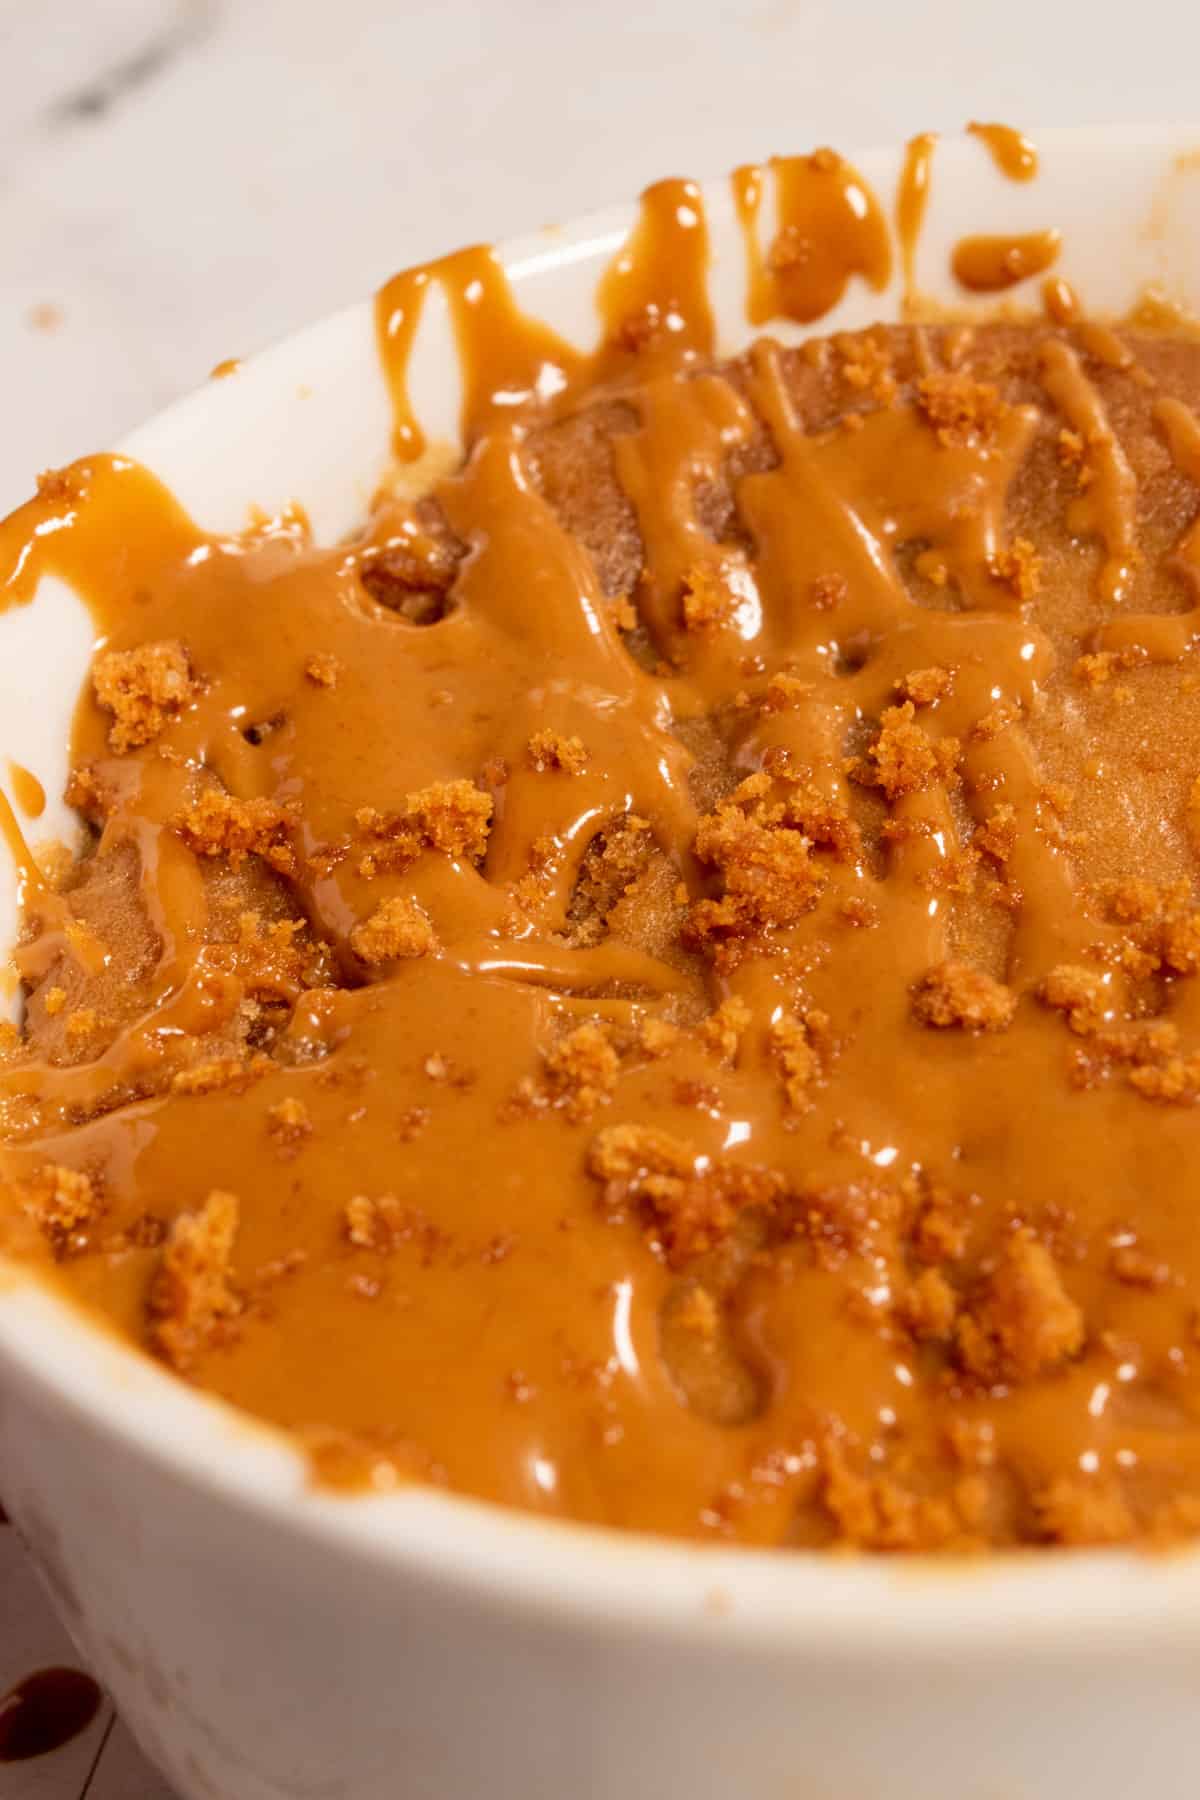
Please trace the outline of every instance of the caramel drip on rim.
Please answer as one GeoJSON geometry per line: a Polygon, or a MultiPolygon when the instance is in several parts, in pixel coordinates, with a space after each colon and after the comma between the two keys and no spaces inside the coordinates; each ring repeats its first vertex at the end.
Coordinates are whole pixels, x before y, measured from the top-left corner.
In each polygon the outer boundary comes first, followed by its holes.
{"type": "Polygon", "coordinates": [[[1041,355],[1042,381],[1049,396],[1084,444],[1090,482],[1071,502],[1068,512],[1068,527],[1079,535],[1098,534],[1107,553],[1100,577],[1101,593],[1113,604],[1126,596],[1136,553],[1136,481],[1123,450],[1114,433],[1096,389],[1088,379],[1076,352],[1066,343],[1056,340],[1045,344],[1041,355]]]}
{"type": "Polygon", "coordinates": [[[1056,229],[1026,234],[970,236],[959,241],[952,254],[952,271],[959,284],[972,292],[989,293],[1001,292],[1043,272],[1054,263],[1061,247],[1061,235],[1056,229]]]}
{"type": "Polygon", "coordinates": [[[45,791],[40,781],[30,770],[10,759],[8,764],[10,781],[14,797],[23,812],[31,819],[38,819],[45,811],[46,799],[45,791]]]}
{"type": "Polygon", "coordinates": [[[748,164],[737,167],[731,174],[730,184],[742,239],[746,271],[746,290],[745,311],[748,321],[755,322],[769,317],[772,305],[772,283],[761,241],[758,224],[765,187],[766,174],[762,165],[748,164]]]}
{"type": "Polygon", "coordinates": [[[1037,175],[1039,164],[1038,152],[1032,142],[1017,129],[1002,124],[971,122],[966,129],[986,146],[997,168],[1012,181],[1027,182],[1037,175]]]}
{"type": "Polygon", "coordinates": [[[102,635],[116,619],[136,608],[160,571],[178,564],[207,543],[166,489],[145,469],[123,457],[104,455],[84,459],[41,479],[37,495],[0,522],[0,608],[29,603],[44,576],[57,576],[85,600],[102,635]]]}
{"type": "MultiPolygon", "coordinates": [[[[1168,664],[1180,661],[1200,639],[1200,510],[1175,550],[1175,562],[1197,594],[1196,606],[1183,614],[1137,615],[1107,622],[1099,635],[1100,648],[1118,651],[1134,651],[1154,663],[1168,664]]],[[[1165,396],[1154,403],[1153,416],[1166,438],[1175,467],[1194,484],[1200,497],[1200,421],[1189,407],[1177,399],[1165,396]]]]}
{"type": "Polygon", "coordinates": [[[700,188],[691,180],[671,179],[655,183],[642,194],[638,218],[628,240],[599,281],[596,298],[604,333],[599,372],[614,353],[634,351],[672,358],[684,353],[707,355],[713,350],[714,329],[708,293],[710,254],[708,232],[700,188]]]}
{"type": "Polygon", "coordinates": [[[1048,277],[1042,288],[1043,304],[1048,318],[1058,326],[1067,326],[1076,322],[1080,313],[1079,299],[1073,288],[1060,277],[1048,277]]]}
{"type": "Polygon", "coordinates": [[[928,203],[933,156],[938,139],[936,133],[922,133],[912,138],[907,145],[895,203],[896,230],[900,248],[906,304],[911,304],[915,298],[915,259],[918,242],[928,203]]]}
{"type": "Polygon", "coordinates": [[[852,276],[860,273],[875,290],[883,290],[891,276],[892,258],[888,229],[877,200],[855,170],[831,149],[820,149],[809,155],[772,158],[769,165],[774,177],[776,200],[776,235],[763,258],[756,230],[761,190],[752,171],[740,171],[735,179],[747,252],[747,319],[756,326],[781,315],[805,324],[820,317],[840,301],[852,276]]]}
{"type": "Polygon", "coordinates": [[[408,387],[408,366],[430,282],[437,282],[446,297],[454,330],[463,385],[462,434],[468,442],[495,413],[517,409],[535,399],[545,401],[560,393],[581,368],[584,359],[551,329],[520,310],[497,254],[489,246],[476,246],[397,275],[382,287],[376,299],[377,338],[392,398],[394,420],[393,449],[400,460],[413,461],[425,447],[425,437],[413,414],[408,387]]]}
{"type": "Polygon", "coordinates": [[[423,451],[426,440],[413,412],[408,383],[409,363],[431,276],[431,267],[421,266],[398,272],[379,289],[375,299],[375,321],[378,350],[390,393],[393,418],[392,451],[401,462],[415,460],[423,451]]]}
{"type": "Polygon", "coordinates": [[[49,891],[7,796],[0,788],[0,833],[17,872],[21,905],[27,907],[47,898],[49,891]]]}

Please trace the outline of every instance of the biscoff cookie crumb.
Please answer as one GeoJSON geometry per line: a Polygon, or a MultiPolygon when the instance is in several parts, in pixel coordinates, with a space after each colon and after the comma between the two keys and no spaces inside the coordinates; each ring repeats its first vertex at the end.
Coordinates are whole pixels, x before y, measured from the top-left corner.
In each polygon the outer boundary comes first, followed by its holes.
{"type": "Polygon", "coordinates": [[[701,1041],[709,1051],[728,1063],[732,1063],[736,1058],[741,1040],[750,1023],[751,1013],[747,1004],[739,996],[728,996],[697,1028],[701,1041]]]}
{"type": "Polygon", "coordinates": [[[967,1371],[986,1384],[1026,1382],[1055,1368],[1077,1354],[1084,1344],[1085,1329],[1082,1311],[1066,1292],[1053,1256],[1027,1229],[1007,1239],[993,1270],[970,1301],[957,1326],[958,1352],[967,1371]]]}
{"type": "Polygon", "coordinates": [[[91,672],[97,703],[114,716],[109,731],[109,744],[119,754],[149,744],[183,710],[197,689],[186,653],[179,639],[148,643],[128,651],[109,651],[98,657],[91,672]]]}
{"type": "Polygon", "coordinates": [[[989,563],[989,571],[994,579],[1008,585],[1016,597],[1023,602],[1033,599],[1042,589],[1042,561],[1030,540],[1019,536],[1010,546],[994,554],[989,563]]]}
{"type": "Polygon", "coordinates": [[[337,687],[343,666],[339,658],[331,652],[319,652],[310,656],[305,663],[305,675],[313,685],[331,690],[337,687]]]}
{"type": "Polygon", "coordinates": [[[904,700],[910,701],[916,706],[928,706],[947,695],[952,690],[954,678],[953,670],[941,667],[931,667],[912,671],[895,683],[896,689],[904,700]]]}
{"type": "Polygon", "coordinates": [[[987,974],[960,961],[948,960],[929,970],[913,987],[912,1012],[921,1023],[938,1029],[959,1028],[987,1032],[1001,1031],[1011,1024],[1016,1008],[1016,997],[1011,990],[987,974]]]}
{"type": "Polygon", "coordinates": [[[556,770],[573,775],[584,773],[588,762],[587,750],[579,736],[567,736],[552,730],[544,729],[532,734],[527,747],[529,762],[536,772],[556,770]]]}
{"type": "Polygon", "coordinates": [[[1066,1013],[1070,1028],[1079,1035],[1088,1035],[1099,1027],[1111,1005],[1111,984],[1102,969],[1073,964],[1061,964],[1051,970],[1038,986],[1038,996],[1047,1007],[1066,1013]]]}
{"type": "Polygon", "coordinates": [[[313,1128],[311,1117],[305,1103],[296,1096],[287,1096],[268,1108],[268,1130],[275,1141],[283,1145],[294,1145],[311,1135],[313,1128]]]}
{"type": "Polygon", "coordinates": [[[684,624],[689,631],[700,632],[712,630],[729,622],[736,611],[738,598],[723,567],[716,563],[701,563],[690,569],[684,580],[681,603],[684,624]]]}
{"type": "Polygon", "coordinates": [[[1130,1539],[1136,1531],[1135,1519],[1118,1487],[1113,1482],[1094,1479],[1061,1477],[1032,1496],[1033,1508],[1042,1533],[1049,1542],[1077,1548],[1119,1544],[1130,1539]]]}
{"type": "Polygon", "coordinates": [[[866,759],[850,762],[847,771],[859,784],[881,788],[890,802],[901,796],[954,781],[957,777],[960,747],[954,737],[932,738],[915,720],[915,706],[911,699],[887,709],[881,715],[879,732],[868,749],[866,759]]]}
{"type": "Polygon", "coordinates": [[[101,1210],[101,1195],[93,1180],[83,1171],[56,1163],[45,1163],[25,1184],[25,1208],[60,1258],[71,1251],[79,1234],[98,1217],[101,1210]]]}
{"type": "Polygon", "coordinates": [[[550,1094],[564,1109],[569,1119],[576,1122],[588,1119],[602,1102],[611,1096],[615,1088],[620,1066],[619,1057],[606,1026],[596,1021],[586,1021],[563,1036],[545,1054],[545,1075],[550,1094]]]}
{"type": "Polygon", "coordinates": [[[227,1339],[242,1303],[232,1281],[231,1255],[239,1224],[240,1204],[235,1194],[213,1189],[198,1212],[183,1212],[175,1219],[151,1285],[148,1302],[150,1340],[153,1347],[178,1371],[187,1372],[202,1353],[227,1339]]]}
{"type": "Polygon", "coordinates": [[[978,851],[1000,865],[1007,863],[1016,844],[1017,832],[1016,810],[1011,803],[1001,802],[991,810],[986,819],[973,833],[973,844],[978,851]]]}
{"type": "Polygon", "coordinates": [[[429,918],[413,900],[404,896],[393,896],[381,904],[367,920],[355,926],[350,933],[351,948],[363,963],[377,965],[399,959],[421,957],[437,949],[437,938],[429,918]]]}
{"type": "Polygon", "coordinates": [[[210,787],[174,823],[184,842],[195,854],[208,857],[227,857],[232,868],[238,868],[250,854],[258,855],[279,873],[291,873],[296,863],[288,836],[292,820],[289,810],[261,797],[244,800],[218,789],[210,787]]]}
{"type": "Polygon", "coordinates": [[[940,443],[946,448],[973,448],[991,443],[1000,420],[1008,410],[994,385],[976,380],[966,373],[946,371],[923,376],[917,385],[917,407],[936,433],[940,443]]]}

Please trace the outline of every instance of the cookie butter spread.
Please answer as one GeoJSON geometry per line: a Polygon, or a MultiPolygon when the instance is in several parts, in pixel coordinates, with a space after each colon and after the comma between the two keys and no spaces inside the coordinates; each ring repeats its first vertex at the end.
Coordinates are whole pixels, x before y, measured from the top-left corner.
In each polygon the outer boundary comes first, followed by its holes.
{"type": "MultiPolygon", "coordinates": [[[[324,1479],[383,1484],[412,1477],[551,1515],[750,1544],[907,1549],[1170,1540],[1200,1531],[1200,1109],[1200,423],[1200,342],[1062,322],[882,327],[717,359],[706,292],[707,236],[697,189],[661,183],[602,285],[603,341],[587,358],[520,313],[490,252],[470,251],[392,282],[378,305],[402,458],[421,449],[404,364],[428,289],[441,285],[460,333],[467,454],[417,500],[382,494],[356,538],[323,548],[296,513],[226,538],[202,532],[143,468],[101,457],[48,476],[0,541],[10,600],[57,572],[93,607],[101,640],[77,715],[69,797],[89,829],[85,854],[48,874],[28,865],[19,967],[27,1002],[1,1068],[4,1245],[188,1380],[301,1435],[324,1479]]],[[[737,173],[753,315],[818,318],[852,278],[886,281],[891,257],[881,212],[844,163],[827,152],[779,166],[777,230],[759,220],[763,173],[737,173]]]]}

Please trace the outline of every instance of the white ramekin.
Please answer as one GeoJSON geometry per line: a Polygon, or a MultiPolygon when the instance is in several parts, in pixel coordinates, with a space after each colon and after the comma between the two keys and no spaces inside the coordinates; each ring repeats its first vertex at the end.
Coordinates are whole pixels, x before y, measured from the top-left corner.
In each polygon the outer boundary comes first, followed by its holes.
{"type": "MultiPolygon", "coordinates": [[[[421,1489],[352,1500],[314,1493],[288,1444],[177,1382],[12,1269],[0,1265],[0,1487],[68,1625],[151,1755],[187,1800],[708,1800],[1119,1800],[1194,1796],[1200,1743],[1200,1558],[1053,1553],[954,1565],[699,1549],[542,1522],[421,1489]]],[[[121,447],[163,477],[205,527],[234,529],[257,507],[300,501],[325,537],[352,526],[385,466],[389,419],[368,304],[318,324],[174,406],[121,447]]],[[[947,276],[949,247],[962,232],[1059,227],[1066,242],[1058,269],[1096,311],[1123,312],[1149,283],[1200,311],[1200,127],[1042,133],[1042,173],[1028,186],[1007,182],[973,138],[940,145],[916,278],[925,295],[960,305],[947,276]]],[[[75,597],[47,582],[31,606],[0,616],[0,746],[60,793],[71,704],[90,652],[91,629],[75,597]]],[[[525,306],[582,343],[594,337],[593,283],[634,216],[629,206],[502,249],[525,306]]],[[[458,377],[445,316],[435,303],[421,333],[413,384],[419,414],[433,434],[453,437],[458,377]]],[[[726,349],[744,343],[742,248],[726,183],[705,189],[715,256],[714,297],[726,349]]],[[[858,284],[821,330],[899,316],[899,283],[882,296],[858,284]]],[[[890,208],[900,149],[858,158],[860,168],[890,208]]],[[[5,870],[0,927],[11,939],[14,894],[5,870]]],[[[39,829],[61,834],[66,817],[53,805],[39,829]]]]}

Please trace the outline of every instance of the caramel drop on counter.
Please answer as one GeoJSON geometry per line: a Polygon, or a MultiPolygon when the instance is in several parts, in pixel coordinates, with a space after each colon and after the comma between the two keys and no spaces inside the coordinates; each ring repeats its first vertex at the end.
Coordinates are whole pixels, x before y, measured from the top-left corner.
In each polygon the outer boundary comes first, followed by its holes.
{"type": "Polygon", "coordinates": [[[1031,141],[1015,128],[997,123],[984,123],[972,121],[967,128],[969,133],[977,137],[987,148],[997,168],[1012,181],[1028,182],[1037,174],[1039,164],[1038,152],[1031,141]]]}
{"type": "Polygon", "coordinates": [[[31,819],[38,819],[45,810],[46,800],[45,790],[36,775],[11,759],[8,764],[11,787],[15,798],[22,811],[31,819]]]}
{"type": "Polygon", "coordinates": [[[937,133],[922,133],[912,138],[908,144],[895,199],[895,217],[905,291],[906,303],[914,299],[914,274],[916,250],[928,203],[933,154],[937,143],[937,133]]]}
{"type": "Polygon", "coordinates": [[[957,282],[970,291],[988,293],[1003,291],[1047,270],[1057,258],[1061,245],[1061,235],[1056,229],[1021,235],[973,236],[959,240],[952,255],[952,269],[957,282]]]}
{"type": "Polygon", "coordinates": [[[805,324],[821,317],[839,303],[852,276],[860,273],[877,291],[886,287],[893,265],[888,227],[875,196],[855,170],[831,149],[819,149],[810,155],[772,158],[770,166],[775,178],[777,233],[764,259],[756,230],[761,198],[760,171],[739,170],[735,178],[735,196],[746,244],[748,321],[756,326],[781,315],[805,324]]]}
{"type": "Polygon", "coordinates": [[[626,349],[711,354],[715,340],[708,290],[710,251],[707,225],[700,188],[691,180],[668,179],[649,186],[641,197],[639,217],[627,241],[599,281],[596,298],[603,323],[605,344],[600,355],[626,349]]]}
{"type": "Polygon", "coordinates": [[[241,359],[234,357],[230,357],[220,361],[211,369],[209,378],[213,380],[225,379],[239,372],[242,366],[241,359]]]}
{"type": "Polygon", "coordinates": [[[28,1675],[0,1699],[0,1764],[12,1764],[45,1755],[65,1745],[88,1729],[102,1704],[102,1693],[96,1682],[87,1674],[70,1668],[52,1667],[28,1675]]]}

